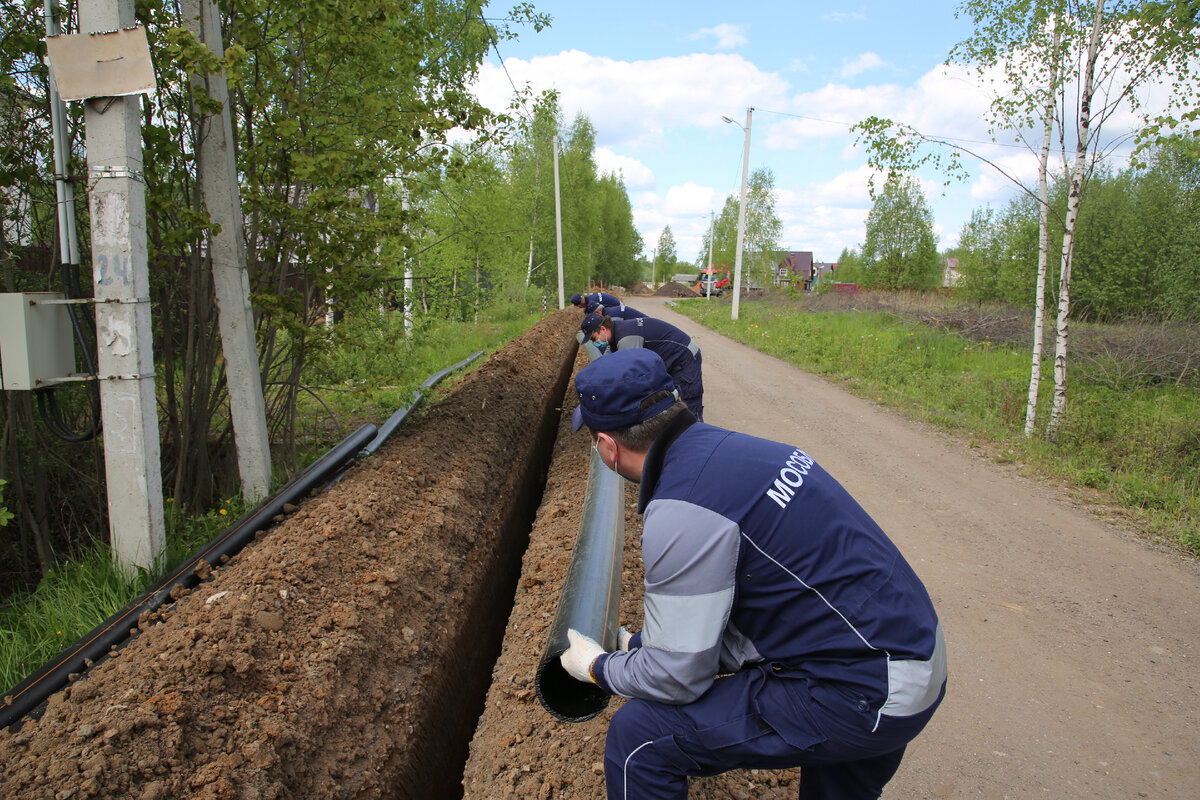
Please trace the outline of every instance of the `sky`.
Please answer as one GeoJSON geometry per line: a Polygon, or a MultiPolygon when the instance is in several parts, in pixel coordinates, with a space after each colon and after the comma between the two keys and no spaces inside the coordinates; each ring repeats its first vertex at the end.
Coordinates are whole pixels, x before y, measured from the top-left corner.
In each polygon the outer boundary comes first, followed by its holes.
{"type": "MultiPolygon", "coordinates": [[[[870,203],[866,155],[848,128],[871,114],[904,121],[927,133],[985,142],[991,139],[981,118],[989,100],[963,68],[943,66],[953,46],[972,34],[970,21],[955,19],[957,1],[925,0],[907,4],[880,0],[812,3],[806,0],[723,2],[533,0],[537,10],[553,15],[551,27],[538,33],[526,27],[515,41],[499,42],[482,71],[475,92],[489,107],[504,109],[515,85],[558,90],[566,125],[581,111],[595,125],[597,167],[623,176],[647,258],[665,226],[670,225],[680,261],[698,260],[711,215],[740,190],[747,107],[751,107],[750,170],[767,167],[775,174],[776,211],[784,226],[779,245],[784,250],[812,251],[817,261],[836,261],[843,249],[862,246],[870,203]]],[[[1017,189],[990,169],[969,166],[971,179],[943,187],[944,177],[930,171],[921,175],[941,248],[952,247],[974,208],[1005,205],[1017,189]]],[[[994,158],[1027,159],[1023,149],[996,148],[994,158]]],[[[500,17],[509,4],[492,2],[487,15],[500,17]]]]}

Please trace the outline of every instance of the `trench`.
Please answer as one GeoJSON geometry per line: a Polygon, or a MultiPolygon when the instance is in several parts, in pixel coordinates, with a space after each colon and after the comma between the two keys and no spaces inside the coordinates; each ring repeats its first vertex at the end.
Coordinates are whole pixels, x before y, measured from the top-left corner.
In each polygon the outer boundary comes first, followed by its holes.
{"type": "Polygon", "coordinates": [[[468,604],[452,611],[463,623],[447,643],[448,660],[434,673],[435,681],[425,690],[427,712],[411,737],[416,747],[416,760],[406,754],[395,757],[384,773],[394,770],[394,789],[387,797],[455,800],[463,796],[462,780],[471,742],[483,712],[521,572],[522,560],[541,500],[560,422],[560,412],[575,360],[576,348],[571,347],[558,369],[551,394],[544,399],[525,454],[515,459],[502,495],[509,500],[503,507],[495,509],[484,528],[494,528],[496,535],[470,556],[485,578],[476,582],[468,604]]]}

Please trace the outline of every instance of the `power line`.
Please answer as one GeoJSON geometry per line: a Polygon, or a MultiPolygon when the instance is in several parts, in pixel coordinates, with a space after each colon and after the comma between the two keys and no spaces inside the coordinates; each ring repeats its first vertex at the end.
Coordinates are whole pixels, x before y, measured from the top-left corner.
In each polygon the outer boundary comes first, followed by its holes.
{"type": "Polygon", "coordinates": [[[526,98],[520,90],[516,87],[515,82],[508,71],[505,59],[501,53],[492,27],[485,18],[481,15],[479,20],[483,21],[488,34],[491,45],[512,88],[515,96],[520,98],[522,108],[527,119],[529,115],[529,110],[527,106],[526,98]]]}

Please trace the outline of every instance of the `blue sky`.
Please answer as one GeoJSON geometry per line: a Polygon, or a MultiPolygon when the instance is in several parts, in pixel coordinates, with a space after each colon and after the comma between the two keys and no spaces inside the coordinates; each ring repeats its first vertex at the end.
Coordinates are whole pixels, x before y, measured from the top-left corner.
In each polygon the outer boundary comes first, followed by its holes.
{"type": "MultiPolygon", "coordinates": [[[[782,250],[812,250],[817,260],[836,261],[843,248],[861,246],[871,205],[865,154],[855,146],[847,127],[873,114],[906,122],[929,134],[986,142],[991,139],[981,118],[990,98],[963,67],[943,65],[954,45],[971,34],[970,23],[955,18],[956,1],[928,0],[904,4],[874,0],[843,5],[805,2],[707,2],[535,0],[536,9],[553,15],[552,27],[539,33],[526,29],[518,40],[498,43],[505,69],[494,51],[475,89],[486,105],[503,109],[516,85],[528,82],[535,90],[557,88],[567,123],[581,110],[597,130],[596,162],[601,169],[623,175],[647,256],[666,224],[671,226],[680,260],[697,260],[710,214],[740,189],[744,130],[721,120],[723,114],[744,125],[747,107],[752,106],[750,168],[769,167],[775,175],[777,213],[783,222],[782,250]]],[[[955,243],[973,208],[1005,205],[1017,189],[990,169],[968,163],[971,180],[943,187],[943,177],[931,172],[921,175],[942,249],[955,243]]],[[[979,146],[1020,174],[1033,175],[1032,156],[1020,148],[979,146]]],[[[499,16],[509,5],[492,3],[488,14],[499,16]]]]}

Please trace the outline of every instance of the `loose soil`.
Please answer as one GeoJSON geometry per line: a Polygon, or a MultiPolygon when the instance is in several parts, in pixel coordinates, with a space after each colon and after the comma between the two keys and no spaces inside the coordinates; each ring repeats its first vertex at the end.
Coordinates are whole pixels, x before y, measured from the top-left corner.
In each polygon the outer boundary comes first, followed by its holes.
{"type": "MultiPolygon", "coordinates": [[[[313,499],[172,607],[141,622],[138,637],[50,701],[41,719],[0,734],[0,797],[389,798],[593,798],[602,797],[603,732],[620,699],[587,723],[561,723],[539,706],[532,683],[578,526],[589,452],[587,437],[569,430],[573,393],[558,403],[566,369],[582,367],[572,336],[581,314],[568,308],[498,352],[339,484],[313,499]],[[542,424],[558,428],[539,509],[520,535],[508,533],[522,491],[519,464],[542,457],[527,445],[542,424]],[[489,610],[499,612],[494,637],[485,630],[489,610]]],[[[850,490],[894,538],[928,586],[946,630],[952,677],[946,701],[909,753],[883,797],[1191,798],[1200,790],[1200,716],[1196,651],[1200,638],[1200,569],[1077,507],[1068,496],[918,424],[706,330],[670,310],[665,298],[639,297],[637,307],[691,332],[704,348],[707,422],[801,445],[850,490]]],[[[691,798],[795,798],[797,772],[734,772],[692,783],[691,798]]],[[[628,486],[622,621],[633,629],[640,625],[639,521],[628,486]]]]}
{"type": "Polygon", "coordinates": [[[558,410],[578,347],[574,337],[580,315],[572,311],[557,312],[489,358],[445,398],[397,432],[379,451],[242,551],[191,592],[177,592],[177,602],[139,620],[137,636],[49,701],[40,719],[30,719],[16,732],[0,731],[0,798],[233,798],[452,797],[458,795],[467,743],[479,716],[559,418],[558,410]]]}

